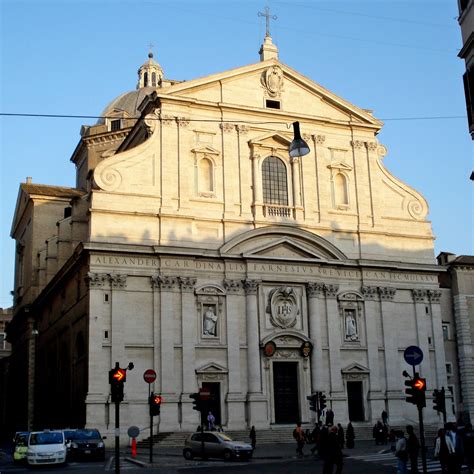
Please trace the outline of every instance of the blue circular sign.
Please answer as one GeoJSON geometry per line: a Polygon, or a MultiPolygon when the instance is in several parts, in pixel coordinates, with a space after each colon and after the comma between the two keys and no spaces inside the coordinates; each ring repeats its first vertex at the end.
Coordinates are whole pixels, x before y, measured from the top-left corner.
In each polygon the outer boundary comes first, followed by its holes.
{"type": "Polygon", "coordinates": [[[416,346],[410,346],[405,349],[404,354],[404,358],[406,363],[410,365],[415,366],[421,364],[421,363],[423,359],[423,352],[420,347],[416,346]]]}

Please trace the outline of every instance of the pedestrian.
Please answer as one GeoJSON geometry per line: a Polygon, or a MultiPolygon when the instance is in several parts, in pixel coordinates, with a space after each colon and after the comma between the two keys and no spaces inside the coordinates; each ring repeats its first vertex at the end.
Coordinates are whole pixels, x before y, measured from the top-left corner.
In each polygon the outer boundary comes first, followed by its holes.
{"type": "Polygon", "coordinates": [[[408,455],[410,462],[411,473],[417,474],[419,473],[418,468],[418,459],[420,444],[414,432],[414,429],[412,425],[407,425],[406,430],[408,435],[407,444],[407,449],[408,455]]]}
{"type": "Polygon", "coordinates": [[[334,426],[330,428],[330,430],[327,439],[324,455],[323,474],[333,474],[333,467],[336,466],[336,470],[335,473],[338,474],[342,473],[343,463],[343,457],[342,452],[338,438],[338,428],[334,426]]]}
{"type": "Polygon", "coordinates": [[[256,446],[256,431],[254,426],[252,426],[249,435],[250,440],[251,438],[251,444],[253,449],[255,450],[256,446]]]}
{"type": "Polygon", "coordinates": [[[381,414],[382,422],[384,425],[388,425],[388,414],[385,409],[384,409],[381,414]]]}
{"type": "Polygon", "coordinates": [[[209,431],[213,431],[215,427],[215,418],[211,411],[209,411],[207,418],[208,425],[208,429],[209,431]]]}
{"type": "Polygon", "coordinates": [[[397,458],[397,474],[407,474],[407,464],[408,458],[407,447],[407,443],[406,439],[402,430],[398,430],[395,432],[396,440],[397,438],[395,449],[395,454],[397,458]]]}
{"type": "Polygon", "coordinates": [[[341,450],[342,449],[344,448],[344,430],[341,424],[339,422],[337,425],[337,436],[341,450]]]}
{"type": "Polygon", "coordinates": [[[334,413],[331,408],[328,408],[326,412],[326,425],[331,426],[334,424],[334,413]]]}
{"type": "Polygon", "coordinates": [[[296,427],[293,432],[293,436],[297,443],[296,452],[298,455],[302,456],[304,455],[303,451],[304,443],[304,435],[303,431],[301,427],[301,423],[299,422],[298,422],[296,427]]]}
{"type": "Polygon", "coordinates": [[[472,429],[472,423],[467,423],[465,427],[464,434],[464,440],[465,462],[469,469],[471,474],[474,473],[474,432],[472,429]]]}
{"type": "Polygon", "coordinates": [[[454,448],[454,452],[449,454],[448,459],[448,472],[453,474],[457,474],[461,472],[462,463],[464,458],[464,449],[462,436],[457,432],[456,423],[449,423],[445,426],[447,427],[446,434],[446,439],[450,439],[454,448]]]}
{"type": "Polygon", "coordinates": [[[446,437],[445,430],[440,428],[438,431],[438,435],[436,439],[435,444],[434,458],[439,460],[442,473],[448,473],[448,466],[449,456],[455,451],[454,447],[450,438],[446,437]]]}
{"type": "Polygon", "coordinates": [[[315,445],[311,448],[311,452],[313,455],[318,448],[319,440],[320,436],[320,432],[321,428],[319,422],[318,422],[313,430],[311,434],[312,441],[314,444],[315,445]]]}
{"type": "Polygon", "coordinates": [[[374,424],[373,431],[373,436],[375,440],[375,445],[383,444],[383,425],[382,423],[379,419],[375,425],[374,424]]]}
{"type": "Polygon", "coordinates": [[[346,446],[349,450],[350,449],[354,448],[355,442],[354,443],[355,438],[355,434],[353,426],[351,422],[349,422],[346,431],[346,446]]]}

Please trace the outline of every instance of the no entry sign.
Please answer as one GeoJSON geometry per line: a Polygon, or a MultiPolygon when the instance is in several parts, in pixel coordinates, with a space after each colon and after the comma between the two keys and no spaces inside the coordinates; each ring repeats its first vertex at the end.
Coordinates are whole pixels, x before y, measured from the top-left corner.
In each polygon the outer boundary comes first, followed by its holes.
{"type": "Polygon", "coordinates": [[[149,384],[153,383],[156,379],[156,372],[152,369],[148,369],[144,372],[143,377],[145,382],[149,384]]]}

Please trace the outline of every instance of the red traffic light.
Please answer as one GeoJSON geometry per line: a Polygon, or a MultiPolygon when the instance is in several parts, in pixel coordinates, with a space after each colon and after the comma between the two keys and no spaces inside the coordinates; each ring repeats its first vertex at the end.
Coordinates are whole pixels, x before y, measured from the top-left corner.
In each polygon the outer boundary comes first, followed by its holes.
{"type": "Polygon", "coordinates": [[[112,376],[113,379],[117,382],[125,382],[126,380],[126,370],[124,369],[118,368],[120,369],[114,369],[112,376]]]}
{"type": "Polygon", "coordinates": [[[151,399],[152,403],[156,405],[160,405],[162,403],[162,399],[161,395],[153,395],[151,399]]]}
{"type": "Polygon", "coordinates": [[[420,391],[425,391],[426,389],[426,380],[422,378],[418,378],[413,380],[413,388],[420,391]]]}

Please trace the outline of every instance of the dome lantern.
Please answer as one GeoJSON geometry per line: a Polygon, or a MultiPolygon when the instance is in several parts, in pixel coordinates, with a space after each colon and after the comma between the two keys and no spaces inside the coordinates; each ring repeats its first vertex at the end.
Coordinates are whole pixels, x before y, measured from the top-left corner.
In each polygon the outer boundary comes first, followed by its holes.
{"type": "Polygon", "coordinates": [[[161,67],[153,58],[153,53],[151,50],[152,45],[150,45],[150,50],[148,54],[148,60],[142,64],[138,71],[138,78],[137,89],[148,87],[161,87],[162,83],[163,75],[163,71],[161,67]]]}

